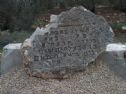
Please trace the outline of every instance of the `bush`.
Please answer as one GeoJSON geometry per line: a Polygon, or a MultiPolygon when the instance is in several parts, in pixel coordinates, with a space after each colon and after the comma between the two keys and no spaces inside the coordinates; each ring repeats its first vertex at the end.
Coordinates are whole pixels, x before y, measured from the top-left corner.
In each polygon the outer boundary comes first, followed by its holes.
{"type": "Polygon", "coordinates": [[[34,0],[29,1],[31,0],[25,0],[26,1],[22,0],[1,0],[0,3],[0,7],[1,11],[5,13],[6,14],[8,18],[5,19],[8,19],[7,24],[8,22],[8,26],[6,23],[7,28],[11,30],[11,31],[15,31],[15,29],[18,30],[22,30],[20,29],[24,30],[29,29],[34,19],[34,15],[35,17],[34,13],[35,9],[35,5],[33,3],[35,2],[32,2],[34,0]]]}
{"type": "Polygon", "coordinates": [[[114,29],[118,30],[122,30],[122,27],[125,26],[126,26],[126,23],[115,23],[111,24],[111,27],[114,29]]]}

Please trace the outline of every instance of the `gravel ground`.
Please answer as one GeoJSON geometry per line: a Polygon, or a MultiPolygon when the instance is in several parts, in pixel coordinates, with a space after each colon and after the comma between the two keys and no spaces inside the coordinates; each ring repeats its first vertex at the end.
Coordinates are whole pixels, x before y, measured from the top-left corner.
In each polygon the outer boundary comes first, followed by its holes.
{"type": "Polygon", "coordinates": [[[91,64],[85,71],[77,73],[69,78],[69,79],[60,80],[56,79],[52,79],[44,80],[40,78],[30,77],[27,75],[23,69],[24,68],[18,69],[16,69],[4,75],[0,78],[0,82],[1,86],[0,89],[1,93],[0,94],[126,94],[126,81],[119,77],[114,74],[104,62],[103,64],[101,60],[100,62],[91,64]]]}

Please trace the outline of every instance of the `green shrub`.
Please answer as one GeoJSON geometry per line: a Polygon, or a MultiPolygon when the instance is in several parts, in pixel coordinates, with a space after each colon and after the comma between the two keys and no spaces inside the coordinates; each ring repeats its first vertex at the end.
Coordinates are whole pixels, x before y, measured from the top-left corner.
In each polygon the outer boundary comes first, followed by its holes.
{"type": "Polygon", "coordinates": [[[126,23],[115,23],[111,24],[111,26],[113,29],[122,30],[122,26],[126,26],[126,23]]]}

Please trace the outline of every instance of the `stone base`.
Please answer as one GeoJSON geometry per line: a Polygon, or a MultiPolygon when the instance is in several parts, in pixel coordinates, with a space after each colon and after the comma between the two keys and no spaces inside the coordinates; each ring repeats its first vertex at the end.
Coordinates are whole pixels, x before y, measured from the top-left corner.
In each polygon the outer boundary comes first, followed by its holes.
{"type": "Polygon", "coordinates": [[[106,50],[106,52],[102,54],[101,58],[98,59],[100,59],[109,66],[110,69],[118,76],[126,80],[126,45],[124,44],[119,44],[115,43],[117,44],[111,44],[107,45],[106,50]]]}
{"type": "Polygon", "coordinates": [[[22,57],[20,49],[21,45],[21,43],[17,43],[15,44],[10,44],[6,45],[3,49],[3,51],[1,59],[1,74],[7,73],[8,72],[14,68],[16,67],[20,67],[22,64],[22,57]]]}

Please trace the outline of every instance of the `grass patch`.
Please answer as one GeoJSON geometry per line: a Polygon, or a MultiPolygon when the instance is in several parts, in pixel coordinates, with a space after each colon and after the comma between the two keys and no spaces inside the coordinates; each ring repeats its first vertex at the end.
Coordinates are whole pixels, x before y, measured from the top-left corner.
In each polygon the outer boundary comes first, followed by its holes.
{"type": "Polygon", "coordinates": [[[13,41],[13,42],[20,43],[24,42],[25,39],[30,37],[32,33],[33,32],[13,32],[15,33],[11,33],[10,35],[13,41]]]}
{"type": "Polygon", "coordinates": [[[0,35],[0,42],[7,40],[11,42],[23,42],[25,39],[30,37],[30,35],[34,32],[27,32],[23,31],[21,32],[12,32],[14,33],[6,32],[2,32],[0,35]]]}
{"type": "Polygon", "coordinates": [[[126,23],[115,23],[111,24],[111,26],[113,29],[122,30],[122,26],[126,26],[126,23]]]}

